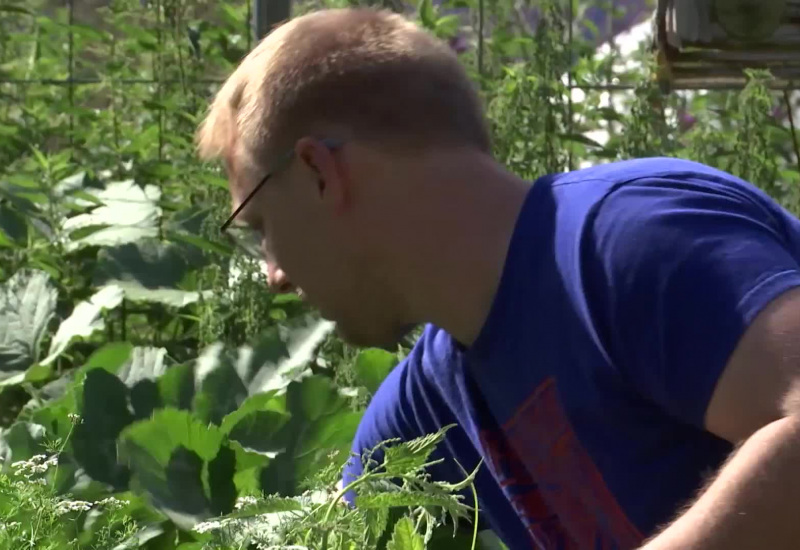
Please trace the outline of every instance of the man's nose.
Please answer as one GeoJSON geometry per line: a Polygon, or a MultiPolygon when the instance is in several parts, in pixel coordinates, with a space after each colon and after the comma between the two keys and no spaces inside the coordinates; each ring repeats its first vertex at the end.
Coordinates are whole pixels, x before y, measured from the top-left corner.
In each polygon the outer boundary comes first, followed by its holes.
{"type": "Polygon", "coordinates": [[[293,286],[285,272],[274,263],[268,262],[267,265],[267,270],[268,286],[272,292],[281,293],[288,293],[293,291],[293,286]]]}

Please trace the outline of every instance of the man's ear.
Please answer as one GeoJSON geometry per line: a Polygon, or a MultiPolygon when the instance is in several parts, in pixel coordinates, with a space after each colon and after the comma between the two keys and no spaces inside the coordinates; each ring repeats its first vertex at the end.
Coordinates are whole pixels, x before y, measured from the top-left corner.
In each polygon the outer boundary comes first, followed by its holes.
{"type": "Polygon", "coordinates": [[[335,152],[318,139],[311,137],[302,137],[295,143],[295,154],[310,172],[320,197],[327,204],[338,214],[348,205],[351,193],[350,184],[344,164],[344,160],[341,152],[335,152]]]}

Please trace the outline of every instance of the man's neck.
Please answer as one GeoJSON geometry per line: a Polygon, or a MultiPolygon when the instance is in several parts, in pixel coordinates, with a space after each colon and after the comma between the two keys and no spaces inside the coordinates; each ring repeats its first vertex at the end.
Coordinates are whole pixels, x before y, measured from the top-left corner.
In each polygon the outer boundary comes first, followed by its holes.
{"type": "Polygon", "coordinates": [[[412,192],[398,198],[400,208],[394,220],[393,242],[389,250],[397,252],[385,262],[389,269],[387,274],[403,296],[410,320],[415,323],[430,322],[446,330],[462,345],[470,346],[480,334],[491,309],[503,272],[507,254],[516,223],[530,185],[509,173],[489,158],[457,154],[445,159],[438,158],[422,167],[412,192]]]}

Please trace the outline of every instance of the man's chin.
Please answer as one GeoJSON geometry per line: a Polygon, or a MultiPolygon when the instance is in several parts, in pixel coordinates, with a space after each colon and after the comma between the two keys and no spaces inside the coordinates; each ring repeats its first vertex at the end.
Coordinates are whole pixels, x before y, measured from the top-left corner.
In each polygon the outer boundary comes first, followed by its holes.
{"type": "Polygon", "coordinates": [[[373,330],[367,331],[354,330],[345,324],[337,321],[335,325],[335,330],[340,339],[349,345],[357,347],[368,348],[380,348],[392,352],[396,351],[398,346],[411,329],[400,331],[395,331],[377,332],[373,330]]]}

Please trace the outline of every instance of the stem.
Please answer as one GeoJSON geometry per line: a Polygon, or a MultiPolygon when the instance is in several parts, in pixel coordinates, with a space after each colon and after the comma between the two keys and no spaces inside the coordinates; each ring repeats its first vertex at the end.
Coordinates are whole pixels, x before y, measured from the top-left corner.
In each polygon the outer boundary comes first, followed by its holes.
{"type": "Polygon", "coordinates": [[[68,36],[68,71],[69,79],[68,94],[70,110],[69,119],[69,135],[70,159],[73,160],[74,151],[72,150],[74,147],[74,114],[75,104],[74,97],[75,93],[74,78],[74,33],[73,29],[74,23],[74,5],[72,0],[67,0],[68,8],[68,23],[69,27],[68,36]]]}
{"type": "MultiPolygon", "coordinates": [[[[346,486],[343,486],[336,494],[333,499],[329,504],[323,519],[323,524],[327,524],[335,507],[347,492],[359,486],[369,480],[390,477],[395,477],[391,474],[383,473],[373,473],[364,475],[346,486]]],[[[330,531],[326,530],[323,535],[321,550],[326,550],[330,531]]]]}
{"type": "Polygon", "coordinates": [[[483,77],[484,59],[484,12],[485,14],[484,5],[484,0],[479,0],[479,21],[478,44],[478,72],[481,78],[483,77]]]}
{"type": "Polygon", "coordinates": [[[474,506],[474,517],[473,536],[473,540],[471,550],[476,550],[477,545],[479,522],[479,513],[477,492],[475,488],[474,484],[470,484],[470,488],[473,496],[474,506]]]}
{"type": "MultiPolygon", "coordinates": [[[[479,509],[477,492],[473,481],[469,485],[473,496],[474,506],[473,535],[471,550],[476,550],[478,534],[479,514],[479,509]]],[[[454,460],[467,478],[471,475],[466,470],[455,458],[454,460]]]]}
{"type": "Polygon", "coordinates": [[[798,138],[794,122],[794,118],[788,89],[784,89],[783,94],[784,99],[787,109],[794,149],[798,165],[798,169],[800,172],[800,143],[798,142],[798,138]]]}
{"type": "Polygon", "coordinates": [[[175,22],[173,28],[173,39],[175,40],[177,48],[178,66],[180,77],[180,82],[183,94],[187,96],[186,77],[182,52],[182,42],[180,39],[182,28],[182,10],[183,6],[178,2],[176,2],[175,11],[176,9],[175,22]]]}

